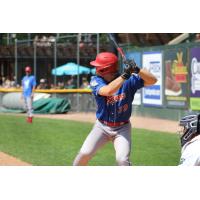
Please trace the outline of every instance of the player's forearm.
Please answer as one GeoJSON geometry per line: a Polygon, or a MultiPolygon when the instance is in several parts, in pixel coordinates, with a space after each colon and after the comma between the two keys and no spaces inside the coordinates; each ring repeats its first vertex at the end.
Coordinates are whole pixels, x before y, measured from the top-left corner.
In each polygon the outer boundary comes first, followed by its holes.
{"type": "Polygon", "coordinates": [[[144,81],[144,86],[149,86],[155,84],[157,82],[157,78],[151,73],[147,70],[145,69],[141,69],[139,73],[139,75],[144,81]]]}
{"type": "Polygon", "coordinates": [[[121,76],[117,78],[111,82],[107,85],[101,88],[99,92],[100,95],[105,96],[111,96],[118,91],[120,87],[121,87],[125,80],[125,78],[124,80],[121,76]]]}

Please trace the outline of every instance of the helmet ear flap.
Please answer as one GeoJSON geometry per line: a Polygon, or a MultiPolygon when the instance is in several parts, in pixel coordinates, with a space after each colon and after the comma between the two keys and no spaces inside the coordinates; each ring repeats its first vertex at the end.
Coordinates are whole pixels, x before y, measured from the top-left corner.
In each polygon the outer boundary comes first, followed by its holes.
{"type": "Polygon", "coordinates": [[[103,75],[111,73],[116,73],[118,71],[118,67],[117,63],[115,64],[111,64],[105,67],[101,67],[100,65],[100,67],[96,67],[96,69],[97,73],[98,73],[103,76],[103,75]]]}

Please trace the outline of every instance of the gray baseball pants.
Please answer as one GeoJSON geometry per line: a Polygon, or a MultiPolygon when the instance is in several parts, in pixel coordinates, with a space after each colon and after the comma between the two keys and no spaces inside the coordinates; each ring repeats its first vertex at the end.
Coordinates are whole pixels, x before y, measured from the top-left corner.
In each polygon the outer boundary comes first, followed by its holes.
{"type": "Polygon", "coordinates": [[[32,105],[33,99],[30,97],[24,97],[25,109],[27,112],[28,117],[33,117],[33,110],[32,105]]]}
{"type": "Polygon", "coordinates": [[[73,163],[73,166],[82,166],[87,165],[90,159],[95,155],[96,151],[102,147],[105,144],[110,141],[112,141],[114,145],[114,147],[116,154],[116,161],[119,166],[130,166],[131,164],[129,160],[129,158],[131,150],[131,126],[130,122],[126,124],[116,127],[110,127],[106,125],[103,124],[97,120],[93,128],[87,137],[73,163]]]}

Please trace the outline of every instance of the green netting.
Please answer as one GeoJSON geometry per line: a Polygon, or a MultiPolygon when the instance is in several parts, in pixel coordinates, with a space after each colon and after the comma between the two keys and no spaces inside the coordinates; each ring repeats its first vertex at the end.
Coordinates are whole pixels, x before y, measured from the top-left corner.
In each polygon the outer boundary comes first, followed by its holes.
{"type": "Polygon", "coordinates": [[[69,111],[71,107],[69,100],[60,98],[48,98],[44,99],[40,99],[36,101],[33,103],[34,113],[43,114],[56,114],[65,113],[69,111]]]}
{"type": "Polygon", "coordinates": [[[23,113],[24,111],[25,110],[19,109],[11,109],[3,107],[0,107],[0,112],[5,113],[23,113]]]}
{"type": "MultiPolygon", "coordinates": [[[[71,107],[71,104],[69,100],[61,98],[49,98],[43,99],[45,98],[41,99],[40,99],[34,102],[33,105],[34,113],[41,114],[58,114],[65,113],[69,111],[71,107]]],[[[23,109],[18,109],[10,108],[0,107],[0,112],[11,113],[22,113],[26,111],[23,109]]]]}

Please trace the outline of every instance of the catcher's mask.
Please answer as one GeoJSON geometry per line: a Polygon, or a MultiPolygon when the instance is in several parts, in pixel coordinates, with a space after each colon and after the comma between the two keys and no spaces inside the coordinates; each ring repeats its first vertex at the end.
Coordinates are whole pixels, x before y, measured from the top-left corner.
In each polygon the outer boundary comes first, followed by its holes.
{"type": "Polygon", "coordinates": [[[90,62],[91,65],[96,67],[96,73],[101,76],[105,75],[106,74],[112,73],[116,73],[118,69],[118,59],[116,55],[112,53],[108,52],[102,52],[97,55],[95,60],[90,62]]]}
{"type": "Polygon", "coordinates": [[[181,146],[184,146],[185,144],[186,143],[196,136],[200,134],[200,114],[195,114],[193,115],[188,115],[184,117],[180,120],[179,125],[179,126],[183,129],[179,131],[181,135],[180,134],[181,146]]]}

